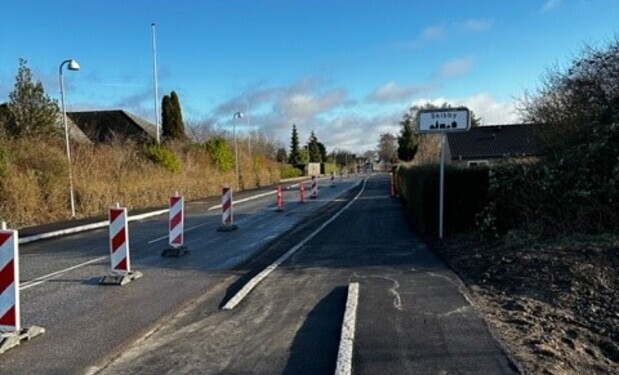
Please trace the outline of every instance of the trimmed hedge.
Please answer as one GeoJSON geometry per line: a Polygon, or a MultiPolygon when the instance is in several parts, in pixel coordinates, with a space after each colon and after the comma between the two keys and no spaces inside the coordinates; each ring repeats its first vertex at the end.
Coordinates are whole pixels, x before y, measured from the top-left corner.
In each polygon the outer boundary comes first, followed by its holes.
{"type": "Polygon", "coordinates": [[[303,175],[303,171],[289,164],[280,164],[280,175],[282,179],[299,177],[303,175]]]}
{"type": "Polygon", "coordinates": [[[154,163],[162,167],[168,171],[174,173],[180,172],[181,166],[180,162],[174,153],[168,149],[163,146],[159,145],[144,146],[143,152],[146,157],[154,163]]]}
{"type": "MultiPolygon", "coordinates": [[[[444,214],[444,234],[447,235],[476,229],[476,216],[484,207],[487,203],[488,189],[488,168],[465,169],[445,167],[444,214]]],[[[400,198],[404,201],[411,224],[419,233],[425,236],[438,236],[440,171],[438,165],[407,167],[400,168],[397,174],[397,185],[400,198]]]]}

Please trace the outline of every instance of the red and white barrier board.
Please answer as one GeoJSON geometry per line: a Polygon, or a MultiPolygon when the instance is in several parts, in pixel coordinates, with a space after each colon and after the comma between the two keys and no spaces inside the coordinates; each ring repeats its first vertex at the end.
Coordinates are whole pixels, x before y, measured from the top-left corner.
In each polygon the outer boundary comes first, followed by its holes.
{"type": "Polygon", "coordinates": [[[183,245],[184,241],[184,197],[174,196],[170,197],[169,226],[169,242],[170,246],[175,247],[179,247],[183,245]]]}
{"type": "Polygon", "coordinates": [[[131,271],[131,267],[129,245],[129,234],[127,209],[124,207],[109,208],[109,240],[111,264],[111,273],[100,280],[98,284],[107,285],[124,285],[142,276],[141,272],[135,272],[131,271]]]}
{"type": "Polygon", "coordinates": [[[0,225],[0,354],[1,354],[45,332],[44,328],[36,326],[21,328],[20,311],[19,258],[19,251],[18,230],[7,230],[4,221],[0,225]]]}
{"type": "Polygon", "coordinates": [[[318,190],[317,180],[316,176],[312,176],[312,182],[311,180],[312,185],[311,187],[312,189],[310,198],[315,199],[317,198],[318,190]]]}
{"type": "Polygon", "coordinates": [[[110,242],[111,264],[112,271],[121,274],[131,272],[130,264],[129,247],[129,237],[127,215],[127,210],[123,207],[109,209],[109,236],[110,242]]]}
{"type": "Polygon", "coordinates": [[[15,230],[0,230],[0,332],[13,332],[21,330],[20,317],[19,271],[18,246],[18,232],[15,230]]]}
{"type": "Polygon", "coordinates": [[[304,182],[302,181],[301,180],[299,185],[300,191],[300,199],[299,203],[303,204],[304,202],[305,204],[305,197],[304,182]]]}
{"type": "Polygon", "coordinates": [[[218,231],[230,231],[234,230],[238,228],[233,222],[233,208],[232,210],[233,202],[232,189],[228,186],[223,186],[222,189],[222,225],[218,229],[218,231]]]}
{"type": "Polygon", "coordinates": [[[172,257],[170,256],[178,257],[187,254],[188,250],[186,246],[184,246],[184,198],[177,195],[170,197],[169,202],[169,243],[170,247],[163,250],[161,255],[164,257],[172,257]]]}
{"type": "Polygon", "coordinates": [[[278,185],[277,190],[277,199],[276,201],[277,207],[276,211],[279,212],[283,212],[283,198],[282,189],[281,185],[278,185]]]}

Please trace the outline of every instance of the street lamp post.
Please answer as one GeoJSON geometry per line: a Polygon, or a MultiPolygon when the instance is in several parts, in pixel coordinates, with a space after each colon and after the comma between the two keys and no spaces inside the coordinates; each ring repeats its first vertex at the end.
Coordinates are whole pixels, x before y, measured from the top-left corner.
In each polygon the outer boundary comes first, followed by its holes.
{"type": "Polygon", "coordinates": [[[76,71],[80,69],[80,67],[77,61],[73,59],[67,59],[60,64],[59,69],[59,76],[61,92],[61,100],[62,112],[65,134],[66,148],[66,152],[68,164],[69,176],[70,201],[71,207],[71,217],[75,217],[75,204],[73,184],[72,166],[71,159],[70,145],[69,132],[68,128],[66,111],[65,100],[64,88],[63,71],[63,66],[68,64],[68,69],[71,70],[76,71]]]}
{"type": "Polygon", "coordinates": [[[239,172],[238,153],[238,149],[236,131],[236,119],[239,118],[239,119],[244,117],[243,113],[241,112],[236,112],[233,116],[233,133],[235,152],[235,170],[236,186],[236,190],[239,191],[239,172]]]}

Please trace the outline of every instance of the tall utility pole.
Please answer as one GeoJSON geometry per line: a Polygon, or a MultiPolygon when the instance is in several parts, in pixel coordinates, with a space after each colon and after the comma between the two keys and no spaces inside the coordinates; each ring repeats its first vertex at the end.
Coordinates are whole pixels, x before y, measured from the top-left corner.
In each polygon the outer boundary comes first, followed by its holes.
{"type": "Polygon", "coordinates": [[[158,145],[160,142],[160,123],[159,108],[158,85],[157,63],[156,44],[156,27],[155,23],[151,23],[152,31],[152,40],[153,62],[154,88],[155,115],[156,133],[156,141],[158,145]]]}
{"type": "Polygon", "coordinates": [[[249,101],[247,101],[246,112],[246,121],[248,132],[248,151],[251,158],[252,153],[251,146],[251,137],[252,139],[250,120],[250,106],[249,101]]]}

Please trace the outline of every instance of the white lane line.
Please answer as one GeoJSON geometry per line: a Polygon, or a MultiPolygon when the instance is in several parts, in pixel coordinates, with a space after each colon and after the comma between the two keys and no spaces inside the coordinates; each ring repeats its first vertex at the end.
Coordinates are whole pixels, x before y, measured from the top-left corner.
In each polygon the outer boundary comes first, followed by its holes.
{"type": "MultiPolygon", "coordinates": [[[[105,227],[109,225],[109,220],[78,226],[45,233],[38,234],[19,238],[19,244],[24,244],[44,239],[50,238],[97,229],[105,227]]],[[[169,212],[169,209],[162,209],[160,210],[154,211],[128,217],[128,222],[142,220],[148,218],[165,214],[169,212]]],[[[274,191],[260,194],[232,202],[232,205],[249,201],[273,194],[277,194],[275,190],[274,191]]],[[[222,205],[216,205],[207,209],[208,212],[216,209],[221,209],[222,205]]]]}
{"type": "Polygon", "coordinates": [[[34,279],[20,284],[20,290],[24,290],[41,284],[51,279],[73,270],[83,267],[87,265],[101,261],[110,257],[108,256],[105,256],[97,258],[82,263],[77,265],[66,268],[34,279]]]}
{"type": "Polygon", "coordinates": [[[327,226],[336,219],[357,200],[364,191],[367,179],[364,179],[362,188],[356,196],[344,207],[303,240],[289,250],[283,255],[244,285],[242,289],[236,294],[223,306],[222,310],[230,310],[235,308],[257,285],[281,264],[287,259],[301,248],[305,244],[319,233],[327,226]]]}
{"type": "MultiPolygon", "coordinates": [[[[274,189],[273,191],[264,193],[249,197],[238,200],[233,200],[232,203],[233,207],[236,204],[242,203],[256,199],[270,195],[274,195],[278,192],[274,189]]],[[[214,206],[208,208],[207,211],[210,211],[223,208],[221,204],[214,206]]]]}
{"type": "MultiPolygon", "coordinates": [[[[165,236],[159,237],[154,239],[147,242],[148,245],[155,243],[169,238],[169,234],[165,236]]],[[[209,224],[211,223],[202,223],[189,228],[185,229],[185,233],[204,226],[209,224]]]]}
{"type": "Polygon", "coordinates": [[[348,289],[348,294],[341,332],[335,375],[348,375],[352,374],[352,369],[353,347],[355,335],[356,318],[357,312],[359,293],[359,283],[350,283],[348,289]]]}
{"type": "MultiPolygon", "coordinates": [[[[94,223],[50,232],[20,238],[18,243],[23,244],[44,239],[70,234],[107,227],[110,222],[107,220],[94,223]]],[[[168,209],[154,211],[128,217],[128,222],[141,220],[147,218],[161,215],[167,213],[168,209]]]]}

